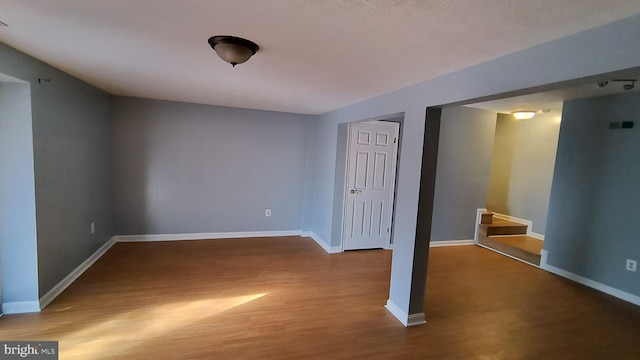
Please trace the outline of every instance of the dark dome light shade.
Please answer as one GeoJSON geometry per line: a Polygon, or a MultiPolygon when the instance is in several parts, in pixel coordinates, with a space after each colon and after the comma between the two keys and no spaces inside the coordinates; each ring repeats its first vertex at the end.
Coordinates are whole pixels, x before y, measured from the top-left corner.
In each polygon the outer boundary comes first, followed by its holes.
{"type": "Polygon", "coordinates": [[[214,36],[208,39],[208,42],[221,59],[229,63],[234,67],[238,64],[241,64],[245,62],[259,50],[258,45],[251,41],[241,38],[232,36],[220,35],[218,36],[214,36]]]}

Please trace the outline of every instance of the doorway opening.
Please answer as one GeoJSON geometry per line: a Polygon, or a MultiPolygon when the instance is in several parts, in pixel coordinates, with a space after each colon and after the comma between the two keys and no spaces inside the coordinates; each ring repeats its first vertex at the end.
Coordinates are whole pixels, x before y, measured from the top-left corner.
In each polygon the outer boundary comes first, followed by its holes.
{"type": "MultiPolygon", "coordinates": [[[[434,240],[469,239],[471,233],[475,243],[539,267],[544,262],[545,236],[548,223],[558,223],[549,215],[560,130],[566,101],[586,101],[594,104],[594,109],[600,108],[595,103],[601,98],[628,94],[632,91],[615,82],[604,88],[600,85],[604,80],[621,77],[638,77],[638,68],[622,72],[577,80],[569,84],[551,85],[549,91],[500,98],[496,100],[471,101],[444,107],[441,140],[441,156],[438,162],[438,177],[440,181],[436,191],[436,206],[438,210],[434,212],[434,240]],[[461,218],[456,214],[464,214],[465,230],[460,227],[460,234],[454,234],[443,227],[449,216],[457,223],[461,218]],[[512,113],[521,110],[533,110],[535,114],[532,118],[524,120],[515,119],[512,113]],[[459,193],[447,192],[446,181],[454,184],[459,193]],[[451,155],[454,151],[471,155],[451,155]],[[457,204],[467,204],[465,208],[456,208],[457,204]],[[460,169],[472,172],[462,174],[460,169]],[[473,149],[468,144],[475,144],[473,149]]],[[[601,130],[606,134],[606,126],[601,130]]]]}
{"type": "Polygon", "coordinates": [[[2,309],[5,314],[39,311],[36,224],[35,197],[35,184],[30,83],[0,74],[0,260],[2,309]]]}
{"type": "Polygon", "coordinates": [[[332,229],[332,247],[337,247],[340,251],[383,248],[381,249],[391,249],[393,240],[393,216],[395,204],[395,186],[397,178],[397,165],[400,153],[402,113],[378,118],[348,123],[338,124],[338,130],[336,168],[334,194],[334,219],[332,229]]]}
{"type": "Polygon", "coordinates": [[[373,121],[350,124],[347,151],[347,161],[343,231],[343,250],[353,250],[379,248],[389,249],[394,196],[399,129],[399,124],[394,122],[373,121]]]}

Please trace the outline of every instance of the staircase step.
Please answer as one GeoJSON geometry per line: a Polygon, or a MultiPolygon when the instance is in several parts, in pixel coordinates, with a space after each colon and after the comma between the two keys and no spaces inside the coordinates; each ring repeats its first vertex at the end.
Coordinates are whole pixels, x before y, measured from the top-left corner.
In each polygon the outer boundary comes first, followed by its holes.
{"type": "Polygon", "coordinates": [[[483,224],[492,224],[493,217],[493,213],[489,212],[481,214],[481,219],[480,223],[483,224]]]}
{"type": "Polygon", "coordinates": [[[494,217],[491,224],[486,224],[483,223],[479,224],[480,234],[485,236],[504,235],[523,235],[527,233],[527,225],[506,220],[500,218],[494,217]]]}
{"type": "Polygon", "coordinates": [[[540,254],[543,247],[543,241],[535,238],[524,235],[520,235],[518,236],[510,236],[488,237],[483,236],[479,237],[478,242],[483,245],[490,248],[515,257],[536,265],[540,265],[541,256],[540,254]]]}

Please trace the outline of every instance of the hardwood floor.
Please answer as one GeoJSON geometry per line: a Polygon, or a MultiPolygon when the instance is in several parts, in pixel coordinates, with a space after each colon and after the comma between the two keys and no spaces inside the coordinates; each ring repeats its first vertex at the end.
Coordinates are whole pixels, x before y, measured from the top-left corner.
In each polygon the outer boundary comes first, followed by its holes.
{"type": "Polygon", "coordinates": [[[388,296],[391,251],[377,250],[328,255],[310,239],[288,237],[221,240],[144,243],[118,243],[40,314],[11,315],[0,318],[0,340],[59,340],[62,359],[426,359],[640,359],[640,308],[538,269],[475,246],[431,248],[425,308],[428,324],[405,329],[383,306],[388,296]]]}

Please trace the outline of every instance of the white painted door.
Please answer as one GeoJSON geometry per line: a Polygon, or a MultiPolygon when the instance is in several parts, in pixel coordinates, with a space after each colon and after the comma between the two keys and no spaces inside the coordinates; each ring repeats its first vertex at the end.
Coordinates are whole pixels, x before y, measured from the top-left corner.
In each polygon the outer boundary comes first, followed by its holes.
{"type": "Polygon", "coordinates": [[[399,128],[399,123],[378,121],[351,124],[349,128],[349,136],[347,166],[346,195],[343,228],[343,250],[381,248],[389,248],[396,171],[397,143],[399,128]]]}

